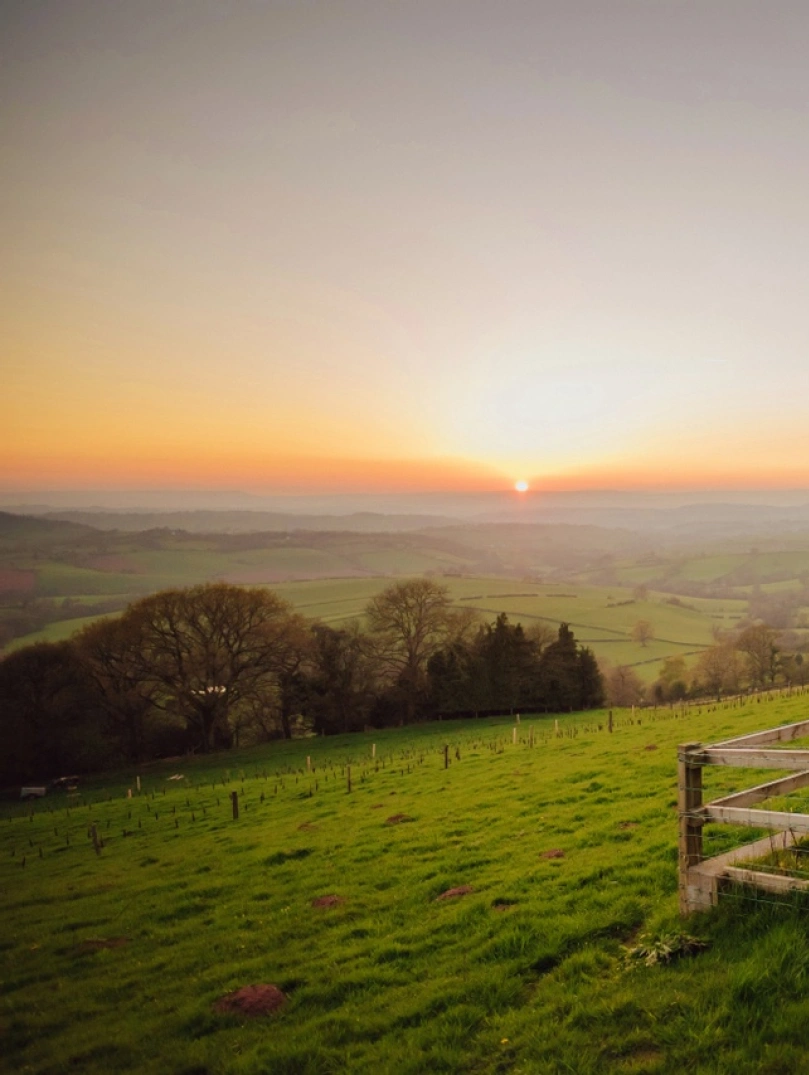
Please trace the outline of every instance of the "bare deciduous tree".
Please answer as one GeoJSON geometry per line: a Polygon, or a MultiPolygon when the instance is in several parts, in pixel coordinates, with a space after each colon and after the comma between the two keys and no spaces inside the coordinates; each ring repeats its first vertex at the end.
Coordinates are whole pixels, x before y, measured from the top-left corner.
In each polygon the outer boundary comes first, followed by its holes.
{"type": "Polygon", "coordinates": [[[448,588],[430,579],[414,579],[393,584],[370,600],[366,608],[366,616],[380,661],[404,692],[407,721],[414,719],[417,697],[425,683],[427,662],[439,649],[450,641],[471,631],[475,618],[471,610],[452,611],[448,588]]]}
{"type": "Polygon", "coordinates": [[[739,690],[742,668],[738,654],[731,643],[722,643],[705,649],[699,656],[694,667],[694,682],[697,687],[714,695],[718,699],[724,692],[735,692],[739,690]]]}
{"type": "Polygon", "coordinates": [[[776,643],[778,632],[764,623],[748,626],[736,640],[736,648],[746,655],[750,681],[755,687],[774,683],[779,669],[779,648],[776,643]]]}
{"type": "Polygon", "coordinates": [[[608,703],[617,707],[627,707],[641,703],[644,698],[645,690],[643,682],[633,668],[625,665],[621,665],[608,669],[604,674],[604,680],[608,703]]]}
{"type": "Polygon", "coordinates": [[[655,637],[655,633],[654,628],[650,621],[642,619],[636,622],[631,631],[631,637],[633,641],[638,643],[644,647],[655,637]]]}

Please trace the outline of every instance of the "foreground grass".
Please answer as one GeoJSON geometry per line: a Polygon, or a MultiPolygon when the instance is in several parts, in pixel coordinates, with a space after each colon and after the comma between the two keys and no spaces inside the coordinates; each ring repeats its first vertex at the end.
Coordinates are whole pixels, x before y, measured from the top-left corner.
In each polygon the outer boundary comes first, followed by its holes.
{"type": "MultiPolygon", "coordinates": [[[[329,740],[311,740],[148,769],[138,797],[134,772],[86,786],[80,800],[48,798],[28,808],[9,803],[0,817],[2,1000],[0,1004],[0,1050],[10,1070],[42,1073],[80,1072],[275,1073],[576,1072],[802,1072],[809,1005],[809,920],[793,910],[731,901],[685,927],[713,943],[705,953],[669,966],[629,966],[625,949],[641,936],[683,929],[676,912],[676,743],[716,739],[804,716],[805,696],[728,708],[620,716],[611,736],[600,714],[558,720],[522,718],[515,745],[510,721],[436,725],[329,740]],[[216,998],[247,983],[274,982],[290,996],[283,1011],[253,1022],[212,1012],[216,998]],[[472,886],[468,895],[441,901],[435,897],[456,886],[472,886]],[[92,823],[106,843],[97,857],[87,834],[92,823]],[[230,791],[239,792],[241,818],[231,819],[230,791]],[[332,908],[312,906],[323,894],[341,897],[332,908]]],[[[709,774],[708,795],[754,783],[754,774],[731,770],[709,774]]],[[[712,837],[710,852],[742,837],[722,830],[712,837]]]]}

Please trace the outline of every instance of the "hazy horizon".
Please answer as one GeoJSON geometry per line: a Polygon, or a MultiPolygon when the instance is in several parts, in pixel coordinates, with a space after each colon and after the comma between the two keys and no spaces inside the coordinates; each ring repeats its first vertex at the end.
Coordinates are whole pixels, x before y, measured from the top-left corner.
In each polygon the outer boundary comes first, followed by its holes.
{"type": "Polygon", "coordinates": [[[0,121],[4,129],[2,293],[4,386],[0,488],[22,497],[32,490],[250,490],[258,495],[479,493],[512,489],[517,480],[550,491],[766,489],[779,497],[809,486],[809,427],[801,389],[809,350],[805,117],[809,103],[809,7],[794,0],[773,7],[746,0],[704,3],[572,0],[431,0],[240,4],[154,0],[112,5],[99,0],[8,0],[0,14],[0,121]]]}
{"type": "Polygon", "coordinates": [[[572,517],[577,513],[665,511],[687,508],[809,509],[809,488],[803,489],[627,490],[614,489],[530,491],[522,495],[510,489],[476,491],[336,492],[326,491],[290,494],[264,494],[235,489],[141,489],[0,491],[0,510],[37,513],[48,512],[170,513],[175,512],[267,513],[338,516],[361,513],[392,515],[429,515],[453,517],[492,517],[499,512],[512,519],[541,520],[543,515],[572,517]]]}

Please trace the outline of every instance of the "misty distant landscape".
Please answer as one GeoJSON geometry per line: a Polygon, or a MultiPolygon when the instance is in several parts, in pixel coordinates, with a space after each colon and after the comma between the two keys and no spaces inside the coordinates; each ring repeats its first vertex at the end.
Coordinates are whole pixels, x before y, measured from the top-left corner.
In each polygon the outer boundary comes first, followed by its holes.
{"type": "MultiPolygon", "coordinates": [[[[809,615],[809,493],[785,495],[727,494],[721,499],[654,494],[540,495],[516,502],[513,495],[363,498],[274,498],[275,510],[189,506],[186,510],[156,510],[147,494],[140,494],[141,506],[122,511],[115,493],[90,506],[20,505],[0,515],[0,630],[6,647],[41,638],[65,637],[76,627],[124,608],[131,599],[168,587],[214,581],[282,587],[294,604],[302,582],[342,580],[347,617],[352,609],[350,580],[367,580],[422,575],[444,578],[509,578],[541,584],[613,588],[613,604],[641,584],[667,601],[675,597],[735,602],[733,616],[765,621],[789,634],[791,648],[803,649],[809,615]],[[359,510],[368,499],[398,511],[359,510]],[[324,506],[341,509],[325,515],[324,506]]],[[[189,493],[192,502],[243,499],[235,494],[203,497],[189,493]]]]}

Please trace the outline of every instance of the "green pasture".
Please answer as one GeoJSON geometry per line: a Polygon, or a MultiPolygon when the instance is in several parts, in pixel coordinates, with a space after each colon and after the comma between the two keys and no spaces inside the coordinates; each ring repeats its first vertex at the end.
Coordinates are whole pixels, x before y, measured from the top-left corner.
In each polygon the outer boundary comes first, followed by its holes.
{"type": "MultiPolygon", "coordinates": [[[[760,588],[761,592],[770,594],[785,593],[801,589],[802,585],[801,581],[797,578],[792,578],[777,582],[773,582],[760,584],[760,588]]],[[[754,590],[754,586],[739,588],[750,594],[754,590]]]]}
{"type": "Polygon", "coordinates": [[[57,621],[49,624],[40,630],[12,640],[5,648],[4,652],[9,653],[26,646],[41,642],[48,642],[52,643],[64,641],[89,624],[114,614],[106,613],[79,617],[57,621]]]}
{"type": "Polygon", "coordinates": [[[391,581],[377,578],[368,579],[340,579],[310,580],[280,583],[272,587],[275,592],[294,605],[297,610],[307,617],[325,619],[332,614],[345,620],[359,615],[368,601],[391,581]]]}
{"type": "Polygon", "coordinates": [[[432,555],[410,549],[366,551],[357,556],[357,564],[363,571],[382,575],[415,575],[430,571],[452,569],[462,563],[457,557],[432,555]]]}
{"type": "Polygon", "coordinates": [[[647,584],[653,580],[664,577],[671,573],[672,567],[665,563],[657,563],[652,564],[631,562],[617,565],[613,571],[619,585],[631,587],[643,584],[647,584]]]}
{"type": "MultiPolygon", "coordinates": [[[[438,724],[331,739],[300,740],[237,753],[167,762],[136,771],[89,780],[80,793],[0,806],[0,905],[2,969],[0,1041],[6,1069],[44,1075],[172,1072],[177,1075],[506,1073],[698,1072],[779,1075],[805,1070],[809,944],[806,918],[795,909],[733,900],[683,926],[677,915],[676,747],[679,742],[716,740],[806,716],[806,696],[679,710],[616,712],[614,733],[607,731],[606,714],[438,724]],[[281,1011],[256,1019],[214,1012],[215,1000],[247,984],[275,983],[289,998],[281,1011]],[[627,950],[648,937],[659,940],[684,928],[710,945],[698,956],[652,967],[627,959],[627,950]],[[94,824],[105,845],[96,855],[89,833],[94,824]],[[240,818],[232,819],[232,791],[238,793],[240,818]]],[[[756,774],[722,768],[705,775],[709,796],[755,783],[756,774]]],[[[718,830],[708,836],[710,852],[752,835],[718,830]]]]}
{"type": "Polygon", "coordinates": [[[745,574],[765,585],[797,585],[799,578],[809,572],[809,550],[775,550],[755,552],[710,554],[700,556],[674,557],[669,560],[661,559],[653,563],[624,562],[616,565],[615,574],[621,584],[632,586],[658,579],[665,579],[667,585],[675,588],[678,581],[689,583],[730,583],[742,593],[750,589],[748,584],[737,585],[735,578],[740,573],[745,574]]]}
{"type": "Polygon", "coordinates": [[[696,582],[711,582],[718,581],[731,572],[748,563],[750,559],[749,555],[725,554],[690,559],[682,564],[674,577],[696,582]]]}
{"type": "Polygon", "coordinates": [[[798,576],[809,573],[809,550],[785,550],[783,551],[762,551],[757,554],[755,560],[760,576],[764,579],[775,574],[788,574],[792,576],[798,576]]]}
{"type": "MultiPolygon", "coordinates": [[[[650,682],[656,677],[663,659],[680,654],[689,658],[711,643],[713,626],[730,627],[746,607],[744,602],[733,600],[689,599],[682,605],[671,605],[665,595],[651,593],[645,601],[631,600],[631,592],[616,586],[600,587],[553,583],[546,585],[514,578],[442,577],[457,607],[476,611],[482,622],[491,622],[502,612],[523,625],[544,624],[555,630],[560,622],[569,622],[579,642],[590,646],[599,659],[635,666],[643,679],[650,682]],[[651,621],[656,637],[644,647],[630,639],[632,628],[640,618],[651,621]]],[[[289,601],[305,616],[336,626],[361,616],[369,599],[391,583],[389,577],[364,578],[313,579],[266,584],[289,601]]],[[[16,640],[9,649],[35,641],[67,638],[90,619],[62,621],[16,640]]],[[[133,578],[157,580],[158,575],[127,576],[122,577],[132,598],[133,578]]],[[[192,584],[196,577],[189,567],[189,575],[183,580],[165,578],[163,584],[192,584]]],[[[241,553],[244,578],[255,574],[241,553]]],[[[148,570],[157,568],[164,553],[155,553],[148,570]]],[[[231,554],[230,578],[236,577],[236,554],[231,554]]],[[[84,589],[85,599],[95,591],[84,589]]]]}
{"type": "Polygon", "coordinates": [[[327,550],[295,545],[289,548],[253,549],[233,552],[199,549],[190,551],[165,549],[152,551],[137,551],[132,557],[146,575],[159,575],[165,579],[164,587],[190,584],[215,578],[261,582],[271,579],[311,575],[324,575],[346,573],[345,559],[327,550]]]}
{"type": "Polygon", "coordinates": [[[35,567],[37,579],[37,595],[48,597],[64,597],[76,594],[99,596],[115,596],[127,594],[145,594],[161,587],[159,576],[151,577],[132,572],[105,571],[54,562],[49,562],[35,567]]]}

